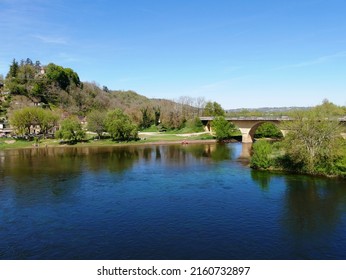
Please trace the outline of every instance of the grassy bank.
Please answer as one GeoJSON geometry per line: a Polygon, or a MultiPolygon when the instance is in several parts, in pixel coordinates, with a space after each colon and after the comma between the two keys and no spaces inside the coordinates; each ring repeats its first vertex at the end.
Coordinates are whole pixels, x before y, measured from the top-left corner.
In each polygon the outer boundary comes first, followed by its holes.
{"type": "MultiPolygon", "coordinates": [[[[184,141],[188,142],[202,142],[206,141],[214,140],[213,136],[208,133],[201,133],[179,134],[161,133],[150,132],[146,133],[139,133],[140,140],[137,141],[123,142],[112,141],[111,139],[95,139],[90,134],[87,138],[88,140],[70,146],[100,146],[125,145],[137,145],[155,143],[180,143],[184,141]]],[[[18,140],[10,138],[0,138],[0,150],[13,149],[25,148],[29,148],[36,147],[36,141],[18,140]]],[[[38,147],[57,147],[69,144],[61,144],[59,140],[55,139],[40,139],[37,144],[38,147]]]]}

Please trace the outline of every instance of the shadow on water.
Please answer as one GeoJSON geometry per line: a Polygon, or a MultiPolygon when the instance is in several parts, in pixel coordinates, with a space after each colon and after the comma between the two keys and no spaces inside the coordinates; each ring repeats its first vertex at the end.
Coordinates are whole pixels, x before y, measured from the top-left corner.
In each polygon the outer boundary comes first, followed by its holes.
{"type": "Polygon", "coordinates": [[[272,174],[266,171],[255,170],[251,170],[251,176],[252,180],[258,184],[262,190],[269,190],[272,174]]]}
{"type": "Polygon", "coordinates": [[[290,231],[310,234],[316,232],[331,229],[338,225],[342,214],[344,213],[346,204],[346,194],[345,181],[341,180],[315,177],[302,175],[276,174],[265,171],[251,170],[251,179],[264,191],[277,188],[275,180],[284,181],[286,185],[284,195],[285,207],[284,222],[290,231]]]}
{"type": "Polygon", "coordinates": [[[319,232],[332,230],[334,228],[338,225],[342,214],[343,214],[346,201],[346,194],[345,181],[332,180],[303,176],[286,176],[286,189],[285,200],[287,207],[286,219],[287,225],[292,231],[309,234],[313,232],[319,232]]]}
{"type": "Polygon", "coordinates": [[[292,246],[291,249],[296,257],[302,259],[313,259],[326,258],[326,251],[336,253],[329,253],[329,258],[335,258],[346,257],[346,253],[340,253],[337,244],[331,244],[329,240],[338,231],[346,210],[346,195],[345,180],[341,180],[315,177],[301,175],[275,174],[269,172],[252,170],[251,175],[252,180],[265,192],[272,192],[284,181],[285,187],[282,198],[283,204],[281,222],[283,226],[289,234],[292,246]]]}

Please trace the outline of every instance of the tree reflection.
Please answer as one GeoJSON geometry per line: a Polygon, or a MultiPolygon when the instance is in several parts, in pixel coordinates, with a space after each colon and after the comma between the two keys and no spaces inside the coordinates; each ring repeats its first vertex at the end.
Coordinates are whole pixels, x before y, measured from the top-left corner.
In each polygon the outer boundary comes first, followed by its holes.
{"type": "Polygon", "coordinates": [[[232,147],[230,145],[226,144],[209,144],[205,145],[192,145],[187,147],[186,150],[187,151],[197,158],[209,158],[216,162],[218,162],[232,159],[233,151],[232,147]]]}
{"type": "Polygon", "coordinates": [[[270,185],[271,178],[273,175],[268,172],[264,171],[256,170],[251,170],[251,176],[252,180],[259,184],[260,187],[264,190],[268,190],[270,185]]]}
{"type": "Polygon", "coordinates": [[[24,183],[30,178],[40,178],[48,176],[54,178],[59,174],[69,173],[70,174],[78,173],[80,166],[78,159],[78,153],[74,148],[69,149],[69,153],[65,153],[60,149],[22,149],[10,151],[5,153],[5,160],[1,167],[4,171],[3,175],[10,176],[13,180],[24,183]]]}
{"type": "Polygon", "coordinates": [[[336,181],[332,184],[326,179],[315,178],[302,176],[287,176],[286,179],[287,189],[285,198],[287,206],[284,221],[291,231],[299,233],[315,233],[327,230],[331,230],[338,225],[342,212],[340,205],[345,201],[346,195],[346,190],[344,187],[344,182],[336,181]]]}
{"type": "Polygon", "coordinates": [[[115,148],[109,147],[103,147],[92,151],[87,157],[88,167],[90,171],[96,172],[100,172],[106,169],[111,172],[121,173],[132,167],[139,159],[139,151],[134,147],[119,147],[115,148]]]}

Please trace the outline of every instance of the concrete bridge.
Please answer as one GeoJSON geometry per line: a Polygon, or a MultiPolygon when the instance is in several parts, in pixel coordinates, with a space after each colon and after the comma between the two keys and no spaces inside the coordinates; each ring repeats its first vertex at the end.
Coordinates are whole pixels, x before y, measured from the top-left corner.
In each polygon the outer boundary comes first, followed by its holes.
{"type": "MultiPolygon", "coordinates": [[[[252,143],[254,139],[254,135],[256,130],[261,124],[266,123],[272,123],[278,126],[281,122],[288,121],[292,121],[292,119],[286,116],[281,117],[226,117],[225,119],[231,122],[238,127],[242,135],[242,143],[252,143]]],[[[200,117],[201,120],[204,126],[206,131],[212,132],[211,122],[213,121],[214,117],[200,117]]],[[[346,117],[342,118],[337,119],[342,123],[346,123],[346,117]]],[[[284,137],[288,131],[283,130],[279,128],[284,137]]],[[[344,137],[345,139],[345,135],[341,135],[344,137]]]]}

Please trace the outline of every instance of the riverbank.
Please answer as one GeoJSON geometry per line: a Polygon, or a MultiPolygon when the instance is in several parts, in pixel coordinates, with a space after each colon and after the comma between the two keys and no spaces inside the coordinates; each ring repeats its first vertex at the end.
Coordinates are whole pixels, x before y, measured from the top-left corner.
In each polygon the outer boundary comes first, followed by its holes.
{"type": "Polygon", "coordinates": [[[213,143],[217,143],[213,136],[208,133],[199,133],[179,134],[157,133],[151,132],[153,133],[139,133],[139,140],[135,141],[126,142],[126,141],[119,142],[108,139],[97,139],[91,138],[85,141],[74,144],[70,144],[64,143],[56,139],[45,139],[41,140],[37,143],[34,141],[18,140],[10,138],[6,138],[0,139],[0,150],[15,149],[27,148],[66,147],[82,147],[113,146],[143,145],[151,145],[174,144],[194,144],[213,143]]]}

